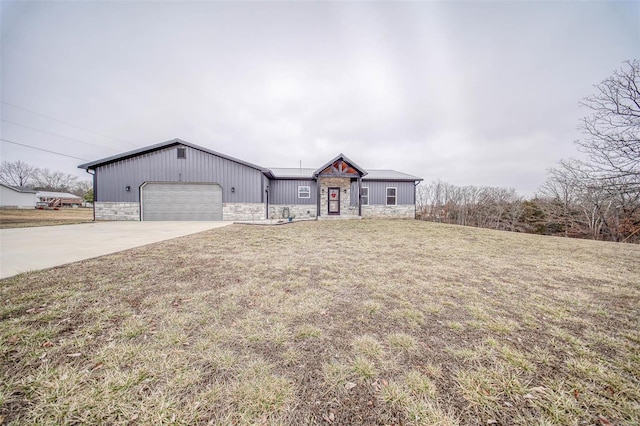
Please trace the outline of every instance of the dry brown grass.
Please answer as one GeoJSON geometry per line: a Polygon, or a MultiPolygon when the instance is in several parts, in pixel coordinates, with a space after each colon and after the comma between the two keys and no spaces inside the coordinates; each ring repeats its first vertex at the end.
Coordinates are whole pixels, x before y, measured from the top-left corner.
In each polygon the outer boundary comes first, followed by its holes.
{"type": "Polygon", "coordinates": [[[93,209],[89,208],[62,208],[58,210],[20,209],[0,209],[0,229],[57,225],[72,224],[89,222],[93,221],[93,209]]]}
{"type": "Polygon", "coordinates": [[[10,424],[108,423],[113,424],[356,424],[457,425],[516,424],[563,425],[602,424],[631,425],[640,423],[640,256],[639,246],[517,234],[412,221],[307,222],[275,227],[236,225],[56,268],[55,272],[28,273],[0,282],[0,415],[10,424]]]}

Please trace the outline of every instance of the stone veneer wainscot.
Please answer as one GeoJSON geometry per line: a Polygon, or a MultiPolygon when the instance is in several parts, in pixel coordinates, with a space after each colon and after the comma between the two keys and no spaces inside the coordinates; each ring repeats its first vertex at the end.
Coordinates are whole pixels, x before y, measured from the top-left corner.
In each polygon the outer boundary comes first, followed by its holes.
{"type": "Polygon", "coordinates": [[[100,220],[109,221],[140,221],[140,207],[138,202],[94,202],[95,214],[95,218],[98,222],[100,220]]]}
{"type": "Polygon", "coordinates": [[[288,208],[290,215],[294,216],[299,219],[302,218],[315,218],[317,208],[315,204],[297,204],[287,205],[284,204],[280,205],[269,205],[269,219],[283,219],[283,209],[288,208]]]}
{"type": "Polygon", "coordinates": [[[261,203],[223,203],[223,220],[228,221],[250,221],[263,220],[265,219],[266,209],[265,205],[261,203]]]}
{"type": "Polygon", "coordinates": [[[415,219],[415,205],[410,204],[408,205],[398,205],[394,206],[376,205],[362,206],[362,218],[398,218],[415,219]]]}

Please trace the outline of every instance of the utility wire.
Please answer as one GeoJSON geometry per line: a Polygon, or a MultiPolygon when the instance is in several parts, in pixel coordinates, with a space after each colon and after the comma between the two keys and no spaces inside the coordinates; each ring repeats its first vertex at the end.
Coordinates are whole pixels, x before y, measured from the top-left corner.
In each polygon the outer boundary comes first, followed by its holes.
{"type": "Polygon", "coordinates": [[[53,117],[42,114],[14,104],[9,103],[4,101],[0,101],[1,103],[12,107],[18,109],[52,120],[66,125],[71,127],[91,133],[99,136],[117,141],[126,143],[133,146],[138,146],[131,142],[116,138],[110,137],[88,129],[80,127],[64,121],[57,119],[53,117]]]}
{"type": "Polygon", "coordinates": [[[80,140],[50,132],[46,131],[36,128],[24,125],[8,120],[4,119],[0,119],[1,121],[24,128],[36,131],[57,137],[66,139],[80,143],[90,145],[101,148],[105,149],[109,149],[111,148],[99,145],[80,140]]]}
{"type": "Polygon", "coordinates": [[[29,145],[20,143],[2,138],[0,138],[1,141],[10,143],[21,146],[30,148],[41,151],[58,155],[66,157],[84,161],[90,161],[90,160],[69,155],[49,150],[44,149],[29,145]]]}

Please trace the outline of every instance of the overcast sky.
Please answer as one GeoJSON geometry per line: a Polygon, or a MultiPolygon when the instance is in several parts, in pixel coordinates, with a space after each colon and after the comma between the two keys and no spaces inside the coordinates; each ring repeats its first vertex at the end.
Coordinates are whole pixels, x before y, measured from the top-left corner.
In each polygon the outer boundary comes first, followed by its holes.
{"type": "MultiPolygon", "coordinates": [[[[512,187],[527,197],[545,180],[546,170],[561,159],[579,155],[573,142],[580,137],[577,121],[588,112],[577,104],[626,60],[640,57],[640,2],[349,2],[1,2],[1,134],[4,139],[89,160],[94,160],[176,137],[265,167],[318,167],[341,152],[366,169],[394,169],[430,180],[439,179],[456,184],[512,187]]],[[[2,141],[2,160],[24,162],[86,177],[76,166],[84,161],[43,152],[2,141]]]]}

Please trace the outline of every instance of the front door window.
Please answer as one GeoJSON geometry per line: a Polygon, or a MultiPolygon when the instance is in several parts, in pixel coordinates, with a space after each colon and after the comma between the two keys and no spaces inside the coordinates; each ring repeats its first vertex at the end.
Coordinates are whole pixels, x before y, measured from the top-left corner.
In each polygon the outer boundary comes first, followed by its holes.
{"type": "Polygon", "coordinates": [[[340,188],[328,188],[328,214],[332,215],[340,215],[340,188]]]}

